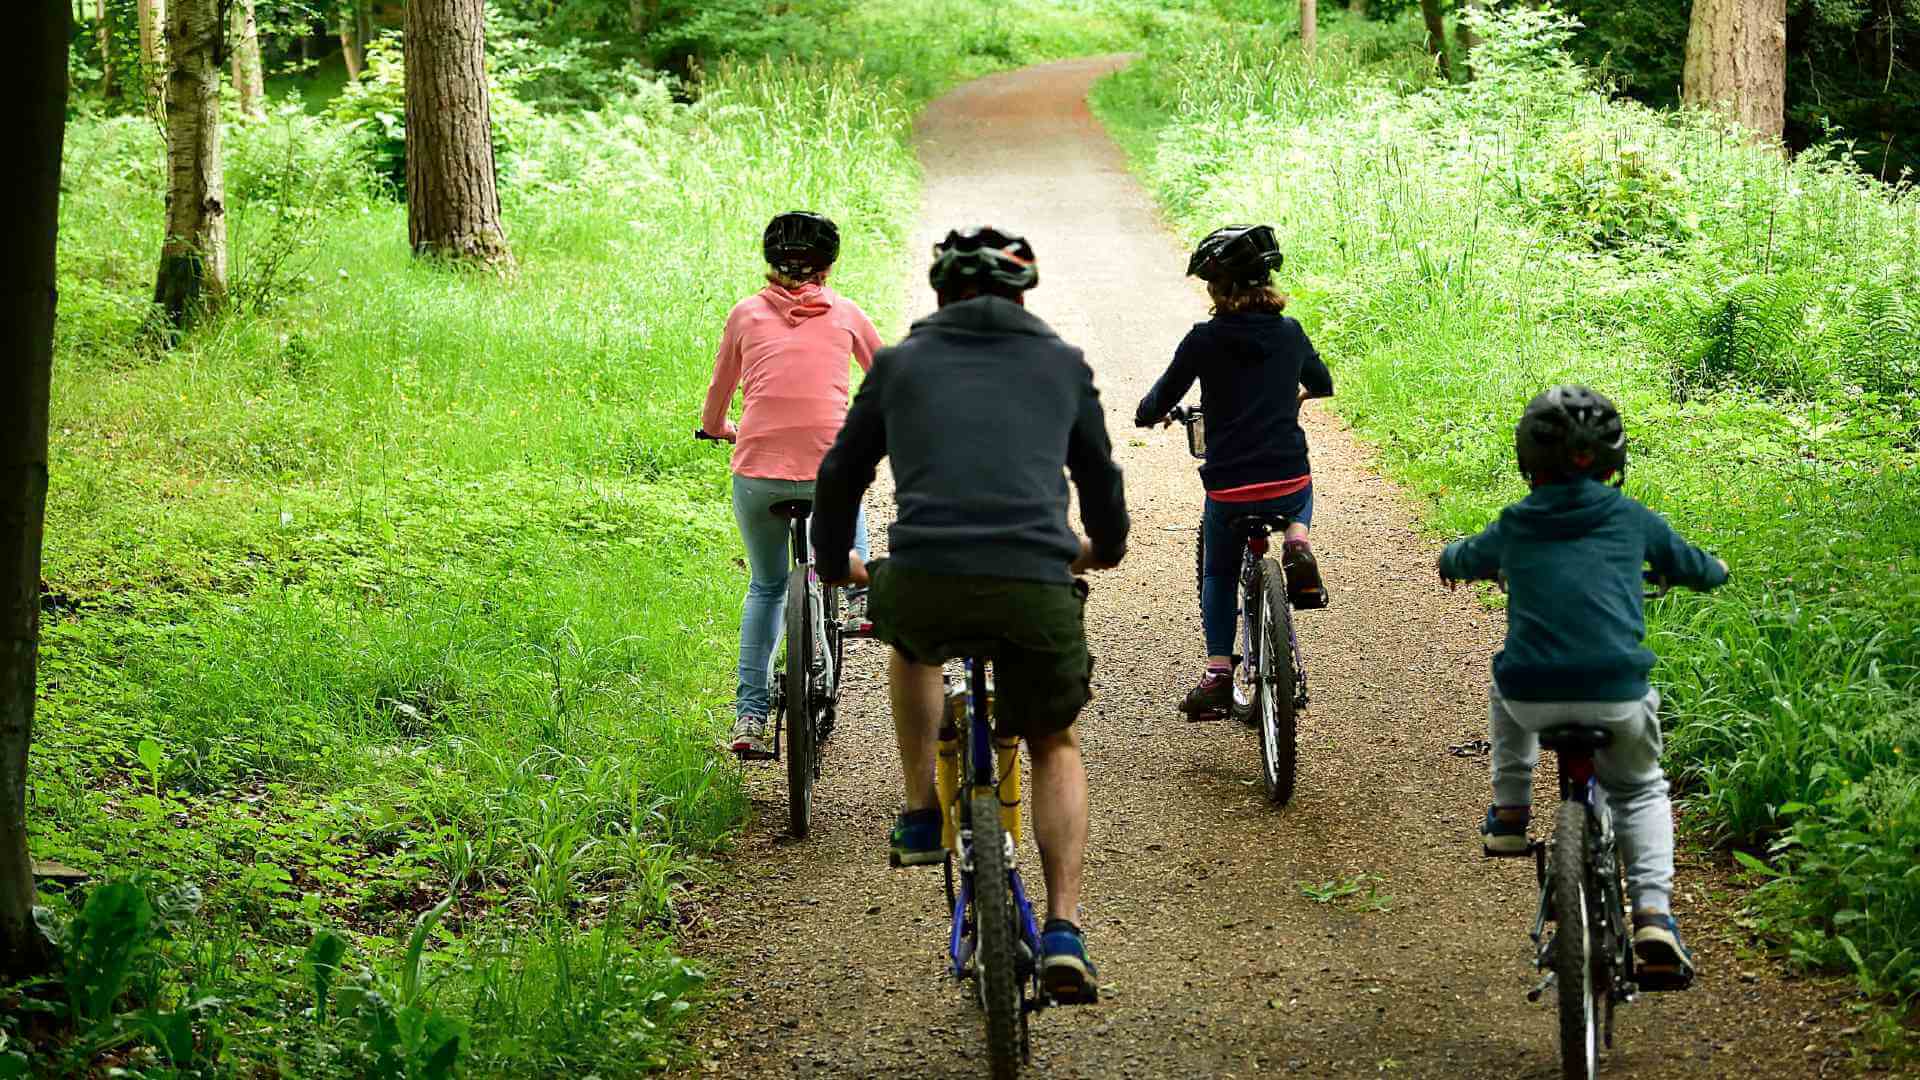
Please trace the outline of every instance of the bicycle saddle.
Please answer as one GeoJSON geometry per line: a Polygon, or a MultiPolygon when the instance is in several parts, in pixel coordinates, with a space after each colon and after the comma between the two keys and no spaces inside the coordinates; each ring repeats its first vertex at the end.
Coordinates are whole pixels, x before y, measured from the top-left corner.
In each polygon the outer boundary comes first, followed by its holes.
{"type": "Polygon", "coordinates": [[[1230,530],[1236,535],[1242,536],[1255,535],[1267,535],[1284,531],[1292,521],[1287,515],[1276,513],[1249,513],[1232,516],[1229,520],[1230,530]]]}
{"type": "Polygon", "coordinates": [[[1558,753],[1570,752],[1589,753],[1612,743],[1612,732],[1603,728],[1569,725],[1547,729],[1539,734],[1540,744],[1546,749],[1558,753]]]}
{"type": "Polygon", "coordinates": [[[809,517],[814,503],[809,499],[790,499],[774,503],[770,506],[769,511],[773,515],[787,519],[795,519],[809,517]]]}

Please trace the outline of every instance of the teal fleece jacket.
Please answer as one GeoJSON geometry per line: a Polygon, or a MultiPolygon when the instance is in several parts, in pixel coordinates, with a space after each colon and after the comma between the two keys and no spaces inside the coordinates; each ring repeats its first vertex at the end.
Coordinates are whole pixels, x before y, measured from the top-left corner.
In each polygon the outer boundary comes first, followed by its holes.
{"type": "Polygon", "coordinates": [[[1717,559],[1682,540],[1661,516],[1611,486],[1589,479],[1538,487],[1522,501],[1509,506],[1479,535],[1449,544],[1440,558],[1440,572],[1450,579],[1469,580],[1505,575],[1508,593],[1508,631],[1504,647],[1493,659],[1493,679],[1504,698],[1525,701],[1629,701],[1645,696],[1655,655],[1645,647],[1643,563],[1675,585],[1704,590],[1724,584],[1728,575],[1717,559]]]}

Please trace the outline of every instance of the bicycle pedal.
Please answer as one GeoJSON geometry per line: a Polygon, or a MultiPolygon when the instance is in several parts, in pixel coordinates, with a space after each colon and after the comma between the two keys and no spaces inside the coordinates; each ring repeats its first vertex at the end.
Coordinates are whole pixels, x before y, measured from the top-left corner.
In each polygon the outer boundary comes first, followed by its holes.
{"type": "Polygon", "coordinates": [[[1689,989],[1694,981],[1694,974],[1684,970],[1649,968],[1642,966],[1636,966],[1634,973],[1635,982],[1640,992],[1673,992],[1689,989]]]}

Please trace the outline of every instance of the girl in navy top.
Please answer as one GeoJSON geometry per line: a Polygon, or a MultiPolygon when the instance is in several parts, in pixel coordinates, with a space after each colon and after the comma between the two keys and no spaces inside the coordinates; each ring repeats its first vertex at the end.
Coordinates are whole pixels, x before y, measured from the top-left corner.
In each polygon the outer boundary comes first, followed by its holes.
{"type": "Polygon", "coordinates": [[[1282,313],[1287,299],[1272,286],[1271,275],[1284,261],[1270,226],[1227,226],[1206,236],[1190,260],[1188,273],[1206,280],[1213,305],[1211,320],[1195,325],[1176,349],[1171,365],[1139,404],[1134,421],[1142,427],[1163,421],[1197,379],[1207,431],[1206,461],[1199,470],[1207,495],[1202,515],[1202,618],[1208,655],[1206,673],[1181,706],[1194,721],[1229,716],[1232,706],[1232,656],[1240,543],[1229,527],[1232,517],[1252,513],[1285,514],[1291,523],[1285,532],[1282,562],[1295,608],[1325,607],[1327,595],[1309,545],[1313,495],[1306,436],[1298,421],[1302,401],[1333,395],[1331,375],[1298,322],[1282,313]]]}

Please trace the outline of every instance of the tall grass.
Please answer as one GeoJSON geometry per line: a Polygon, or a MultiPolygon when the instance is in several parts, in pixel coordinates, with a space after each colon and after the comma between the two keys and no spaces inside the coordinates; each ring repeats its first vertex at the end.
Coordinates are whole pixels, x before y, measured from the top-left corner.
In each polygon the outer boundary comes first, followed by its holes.
{"type": "Polygon", "coordinates": [[[980,18],[939,21],[939,4],[864,4],[861,20],[913,34],[857,63],[774,55],[712,62],[686,104],[646,79],[596,112],[516,113],[502,177],[506,226],[519,266],[508,277],[420,264],[406,248],[405,212],[378,173],[371,132],[287,106],[265,124],[230,124],[227,137],[236,308],[167,351],[148,333],[150,275],[161,219],[158,134],[135,118],[77,121],[67,137],[41,711],[29,803],[35,853],[107,877],[138,868],[151,895],[195,897],[160,954],[172,964],[134,1003],[159,1009],[217,996],[192,1022],[228,1068],[321,1075],[365,1069],[374,1036],[313,1006],[301,975],[332,948],[314,927],[346,930],[373,986],[405,987],[389,1004],[427,1010],[461,1029],[466,1060],[490,1075],[626,1073],[666,1063],[700,976],[671,954],[681,886],[735,831],[747,810],[738,772],[711,749],[728,718],[740,577],[721,454],[688,438],[727,308],[763,284],[757,238],[769,215],[802,205],[840,222],[844,253],[833,282],[888,327],[902,324],[902,240],[918,198],[909,124],[918,101],[962,72],[1114,42],[1128,33],[1088,7],[1033,2],[1047,19],[999,52],[973,49],[980,18]]]}
{"type": "Polygon", "coordinates": [[[1140,65],[1103,83],[1095,100],[1177,222],[1194,236],[1226,219],[1274,222],[1289,253],[1285,284],[1339,378],[1338,408],[1378,446],[1383,463],[1428,502],[1434,528],[1449,535],[1473,530],[1524,490],[1511,462],[1510,426],[1527,397],[1554,381],[1580,379],[1620,401],[1631,441],[1628,489],[1734,566],[1734,584],[1710,597],[1665,600],[1651,611],[1658,681],[1669,698],[1670,755],[1695,832],[1762,856],[1761,920],[1804,962],[1853,969],[1867,986],[1905,996],[1920,992],[1920,874],[1913,869],[1920,844],[1920,711],[1920,492],[1913,475],[1920,420],[1912,375],[1920,357],[1920,201],[1817,156],[1783,161],[1705,117],[1656,113],[1594,92],[1559,49],[1566,30],[1550,9],[1516,9],[1490,23],[1470,87],[1432,86],[1413,26],[1344,28],[1325,37],[1317,60],[1270,48],[1271,36],[1163,38],[1140,65]]]}

